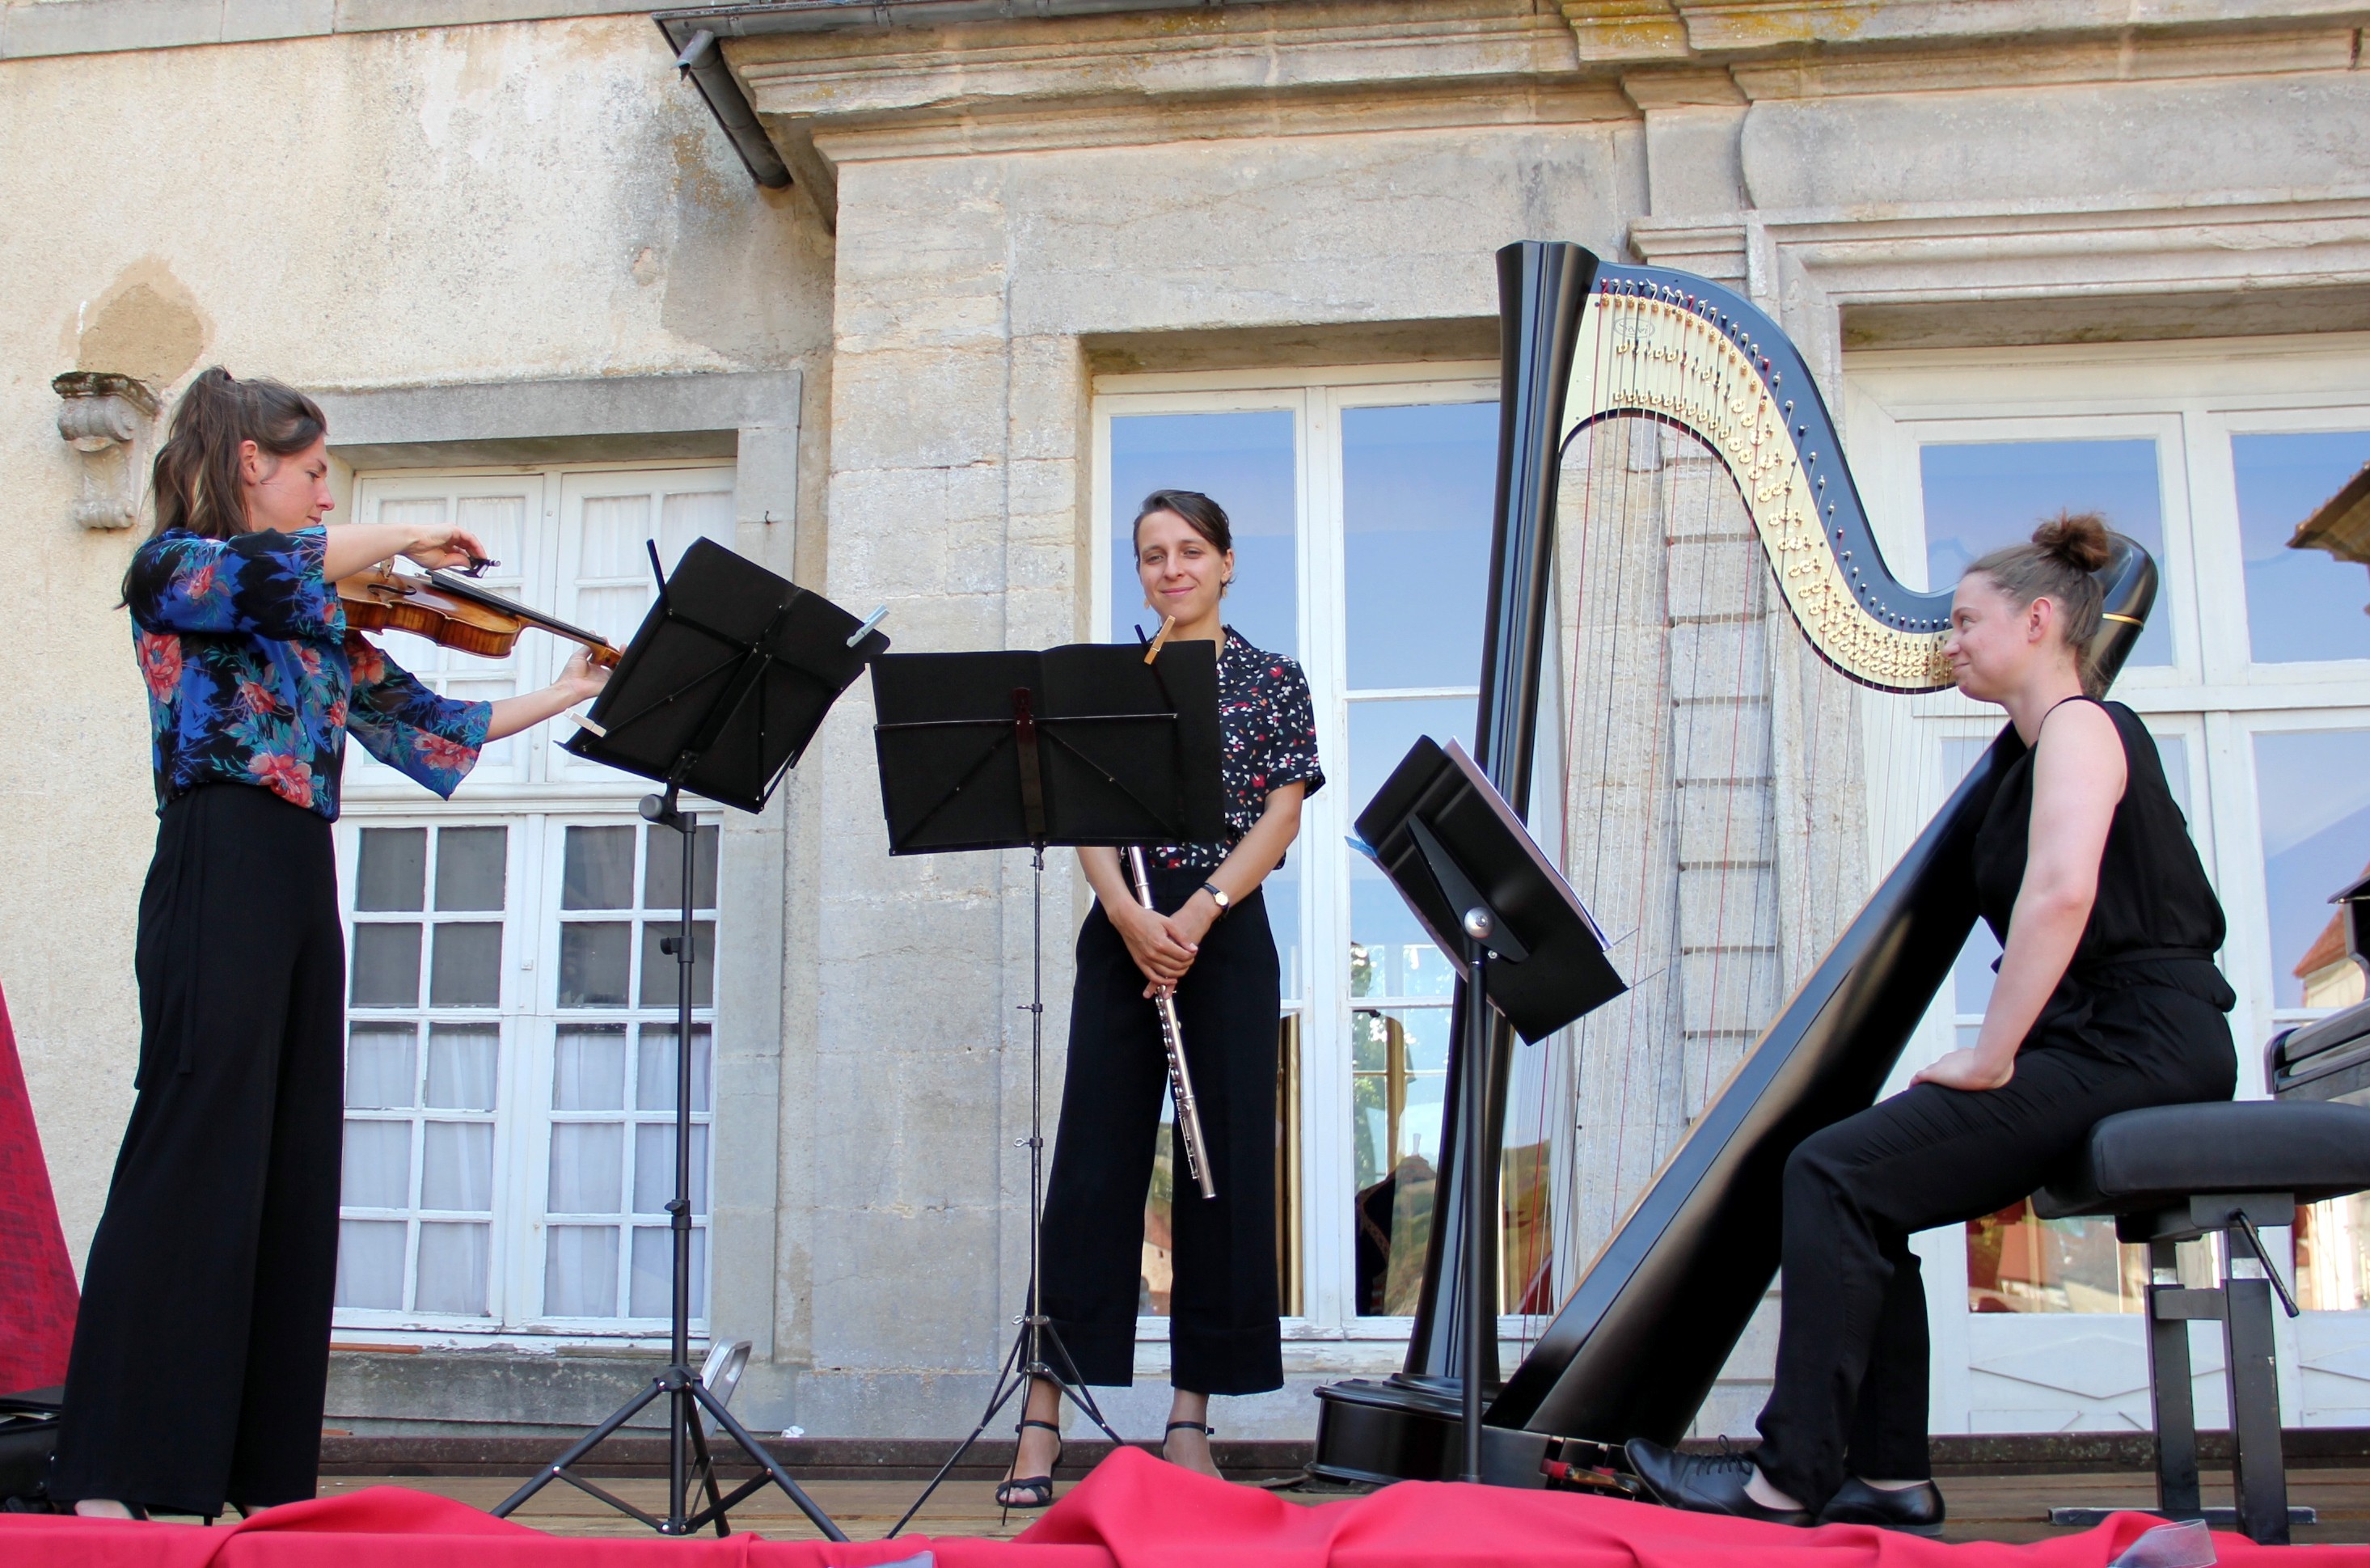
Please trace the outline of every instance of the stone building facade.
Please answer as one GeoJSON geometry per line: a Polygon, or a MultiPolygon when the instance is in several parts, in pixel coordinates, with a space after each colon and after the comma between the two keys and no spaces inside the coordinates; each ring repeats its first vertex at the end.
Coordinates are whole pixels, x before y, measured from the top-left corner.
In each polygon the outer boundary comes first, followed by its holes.
{"type": "MultiPolygon", "coordinates": [[[[348,515],[466,515],[507,539],[520,591],[597,624],[631,627],[640,542],[708,534],[830,595],[921,651],[1128,635],[1113,530],[1155,472],[1274,478],[1259,557],[1315,681],[1332,788],[1312,802],[1285,945],[1302,962],[1286,1068],[1290,1387],[1220,1421],[1234,1435],[1295,1435],[1313,1426],[1306,1389],[1396,1366],[1406,1323],[1357,1261],[1369,1179],[1398,1167],[1421,1099],[1423,1005],[1366,1006],[1374,955],[1340,841],[1375,778],[1361,746],[1453,711],[1471,679],[1362,674],[1361,486],[1390,474],[1395,410],[1471,408],[1495,396],[1492,250],[1538,236],[1717,278],[1784,324],[1847,431],[1848,459],[1912,581],[2040,507],[2105,504],[2167,563],[2163,645],[2124,683],[2180,760],[2191,815],[2231,912],[2244,1092],[2261,1092],[2252,1046],[2307,1003],[2287,974],[2369,854],[2370,638],[2321,600],[2363,585],[2332,563],[2257,548],[2330,464],[2370,461],[2370,12],[2328,0],[2205,0],[2142,15],[2105,0],[839,0],[660,14],[589,0],[17,0],[0,8],[0,557],[29,586],[26,634],[0,652],[0,963],[70,1239],[95,1223],[131,1087],[136,1021],[129,974],[133,907],[150,838],[138,687],[113,602],[135,530],[92,527],[154,448],[144,393],[69,383],[86,405],[81,449],[61,438],[54,376],[129,376],[162,399],[216,361],[316,389],[348,515]]],[[[645,1092],[670,1037],[630,986],[659,899],[631,801],[639,790],[563,761],[542,736],[490,757],[444,811],[381,776],[356,778],[343,834],[358,990],[334,1425],[555,1428],[597,1416],[640,1376],[653,1330],[639,1238],[663,1109],[645,1092]],[[499,994],[439,996],[433,954],[491,942],[499,994]]],[[[877,1436],[966,1431],[1025,1283],[1030,878],[1019,854],[890,859],[858,684],[761,815],[726,814],[717,882],[703,1315],[755,1350],[738,1408],[753,1426],[877,1436]]],[[[1641,436],[1567,473],[1559,726],[1607,706],[1589,630],[1635,657],[1693,638],[1680,599],[1710,594],[1758,736],[1696,772],[1685,728],[1641,729],[1671,778],[1727,792],[1716,847],[1700,819],[1674,819],[1632,975],[1669,975],[1650,1027],[1589,1036],[1544,1057],[1522,1113],[1536,1118],[1554,1296],[1988,731],[1955,698],[1875,699],[1834,686],[1756,595],[1715,474],[1682,445],[1641,436]],[[1662,607],[1636,623],[1591,620],[1597,515],[1574,509],[1609,487],[1645,509],[1625,513],[1662,607]],[[1734,886],[1687,880],[1716,862],[1766,868],[1738,935],[1700,939],[1734,886]]],[[[2042,1429],[2145,1420],[2136,1325],[2096,1237],[2012,1216],[1920,1241],[1934,1300],[1937,1421],[1944,1430],[2042,1429]]],[[[2359,1424],[2370,1406],[2370,1215],[2331,1214],[2298,1233],[2316,1305],[2284,1362],[2292,1416],[2359,1424]]],[[[1068,929],[1087,895],[1057,856],[1047,868],[1057,1072],[1068,929]]],[[[1703,1418],[1745,1432],[1769,1355],[1757,1327],[1703,1418]]],[[[1606,753],[1562,771],[1557,837],[1570,857],[1611,832],[1578,782],[1606,753]]],[[[1136,1391],[1116,1403],[1124,1427],[1156,1427],[1167,1355],[1148,1311],[1136,1391]]],[[[471,694],[540,677],[548,650],[496,668],[429,662],[441,684],[471,694]]],[[[1408,415],[1401,436],[1469,465],[1490,438],[1408,415]]],[[[1978,962],[1924,1037],[1928,1055],[1980,1009],[1978,962]]]]}

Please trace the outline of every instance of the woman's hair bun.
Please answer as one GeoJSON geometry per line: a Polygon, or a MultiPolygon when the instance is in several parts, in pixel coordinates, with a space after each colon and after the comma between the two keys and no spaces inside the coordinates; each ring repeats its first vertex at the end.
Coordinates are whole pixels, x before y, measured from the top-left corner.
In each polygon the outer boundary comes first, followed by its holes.
{"type": "Polygon", "coordinates": [[[2064,512],[2042,524],[2031,536],[2032,544],[2045,554],[2078,571],[2092,573],[2106,566],[2111,555],[2111,538],[2103,517],[2096,512],[2064,512]]]}

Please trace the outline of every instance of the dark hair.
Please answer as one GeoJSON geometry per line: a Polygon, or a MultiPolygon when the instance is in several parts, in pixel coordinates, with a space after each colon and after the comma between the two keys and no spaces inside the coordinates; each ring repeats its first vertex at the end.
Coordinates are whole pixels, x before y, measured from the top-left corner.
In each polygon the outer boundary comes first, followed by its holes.
{"type": "Polygon", "coordinates": [[[1231,525],[1224,508],[1203,493],[1180,490],[1160,490],[1148,494],[1140,505],[1132,531],[1132,538],[1140,536],[1141,524],[1146,517],[1159,512],[1170,512],[1183,520],[1201,536],[1222,554],[1231,550],[1231,525]]]}
{"type": "Polygon", "coordinates": [[[151,538],[178,528],[210,538],[229,538],[248,531],[248,520],[241,483],[240,447],[250,439],[264,452],[282,459],[303,452],[326,434],[327,420],[312,398],[279,382],[261,378],[240,382],[219,365],[205,369],[182,393],[171,416],[169,435],[156,455],[151,473],[155,523],[151,538]]]}
{"type": "Polygon", "coordinates": [[[1969,565],[1965,574],[1983,573],[2020,608],[2046,596],[2057,608],[2064,641],[2075,651],[2087,686],[2091,681],[2087,651],[2101,623],[2103,590],[2095,574],[2111,557],[2111,542],[2103,518],[2100,513],[2063,512],[2037,526],[2029,543],[1995,549],[1969,565]]]}

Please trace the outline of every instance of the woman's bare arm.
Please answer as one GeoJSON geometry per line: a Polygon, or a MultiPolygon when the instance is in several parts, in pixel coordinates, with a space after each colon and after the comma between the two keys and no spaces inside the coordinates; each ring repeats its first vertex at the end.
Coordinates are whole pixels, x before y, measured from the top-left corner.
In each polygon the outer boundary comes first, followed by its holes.
{"type": "Polygon", "coordinates": [[[2067,702],[2047,717],[2037,744],[2026,870],[2011,916],[2008,941],[1975,1047],[1949,1052],[1912,1079],[1971,1090],[2000,1087],[2012,1078],[2017,1052],[2066,972],[2093,908],[2106,839],[2127,781],[2127,767],[2119,732],[2107,711],[2091,702],[2067,702]]]}

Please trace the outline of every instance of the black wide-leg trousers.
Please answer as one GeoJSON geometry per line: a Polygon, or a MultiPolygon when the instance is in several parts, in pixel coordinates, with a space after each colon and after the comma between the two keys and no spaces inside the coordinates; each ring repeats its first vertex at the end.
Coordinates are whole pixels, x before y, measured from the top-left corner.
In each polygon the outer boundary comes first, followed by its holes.
{"type": "MultiPolygon", "coordinates": [[[[1171,1380],[1177,1389],[1203,1394],[1247,1395],[1283,1387],[1274,1224],[1274,1163],[1280,978],[1278,956],[1261,895],[1254,892],[1212,926],[1175,999],[1217,1196],[1204,1201],[1188,1175],[1181,1135],[1172,1135],[1174,1274],[1170,1310],[1171,1380]]],[[[1141,1285],[1144,1210],[1168,1074],[1156,1009],[1121,937],[1098,902],[1080,928],[1064,1087],[1042,1227],[1041,1300],[1082,1381],[1096,1386],[1130,1386],[1141,1285]]],[[[1206,874],[1153,872],[1155,904],[1173,912],[1199,888],[1206,874]]]]}
{"type": "Polygon", "coordinates": [[[135,951],[143,1030],[135,1102],[87,1262],[65,1390],[65,1417],[49,1490],[61,1502],[98,1496],[211,1516],[228,1501],[263,1506],[315,1495],[334,1288],[340,1164],[344,962],[329,823],[259,788],[224,783],[196,789],[166,806],[140,909],[135,951]]]}
{"type": "Polygon", "coordinates": [[[2235,1088],[2236,1058],[2224,1012],[2230,995],[2209,963],[2166,965],[2179,984],[2124,984],[2054,999],[2019,1055],[2011,1082],[1996,1090],[1971,1092],[1921,1084],[1808,1137],[1789,1159],[1784,1174],[1780,1332],[1773,1394],[1759,1418],[1758,1467],[1777,1488],[1816,1509],[1851,1475],[1876,1480],[1927,1480],[1928,1343],[1926,1302],[1911,1233],[1990,1215],[2033,1193],[2075,1158],[2093,1124],[2115,1113],[2161,1104],[2227,1100],[2235,1088]]]}

